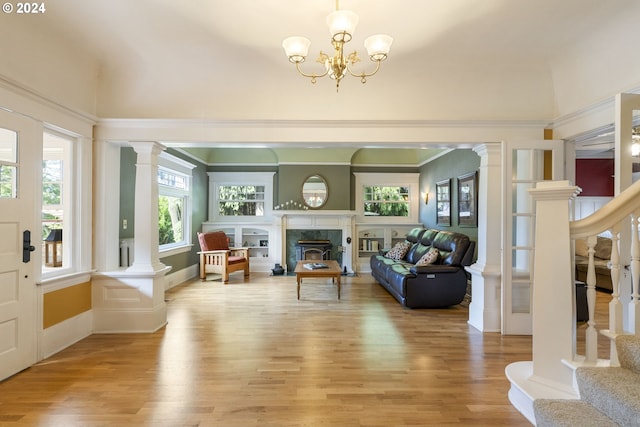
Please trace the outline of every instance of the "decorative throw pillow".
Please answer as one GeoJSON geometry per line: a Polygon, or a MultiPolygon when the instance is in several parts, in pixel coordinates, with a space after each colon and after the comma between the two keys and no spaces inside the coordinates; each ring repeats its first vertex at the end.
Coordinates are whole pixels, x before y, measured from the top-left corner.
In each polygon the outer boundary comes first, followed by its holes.
{"type": "Polygon", "coordinates": [[[432,247],[431,249],[420,258],[416,264],[416,266],[427,265],[434,264],[438,259],[439,255],[439,251],[435,248],[432,247]]]}
{"type": "Polygon", "coordinates": [[[403,242],[399,242],[390,250],[385,254],[385,257],[398,261],[402,259],[406,254],[409,250],[411,246],[411,242],[405,241],[403,242]]]}
{"type": "Polygon", "coordinates": [[[576,239],[575,242],[575,255],[579,256],[588,257],[588,247],[587,243],[585,239],[576,239]]]}

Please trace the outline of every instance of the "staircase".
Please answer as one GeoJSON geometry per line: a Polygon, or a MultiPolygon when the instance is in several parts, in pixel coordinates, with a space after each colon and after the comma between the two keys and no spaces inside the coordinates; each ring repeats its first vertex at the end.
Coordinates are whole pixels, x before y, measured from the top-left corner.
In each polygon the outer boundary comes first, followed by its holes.
{"type": "Polygon", "coordinates": [[[626,335],[618,335],[615,341],[620,367],[580,367],[576,369],[575,375],[580,396],[580,400],[544,399],[538,399],[534,401],[534,410],[537,427],[610,426],[640,426],[640,336],[626,335]]]}

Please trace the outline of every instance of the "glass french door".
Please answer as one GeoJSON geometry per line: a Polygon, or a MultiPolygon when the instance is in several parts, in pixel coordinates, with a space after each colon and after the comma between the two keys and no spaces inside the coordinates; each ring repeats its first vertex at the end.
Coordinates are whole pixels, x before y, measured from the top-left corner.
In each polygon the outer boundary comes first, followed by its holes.
{"type": "Polygon", "coordinates": [[[503,161],[505,176],[505,230],[502,298],[502,334],[532,334],[533,265],[535,225],[535,205],[528,191],[536,186],[538,182],[545,180],[558,180],[563,179],[564,154],[563,141],[553,140],[538,140],[540,141],[514,142],[507,143],[503,161]]]}

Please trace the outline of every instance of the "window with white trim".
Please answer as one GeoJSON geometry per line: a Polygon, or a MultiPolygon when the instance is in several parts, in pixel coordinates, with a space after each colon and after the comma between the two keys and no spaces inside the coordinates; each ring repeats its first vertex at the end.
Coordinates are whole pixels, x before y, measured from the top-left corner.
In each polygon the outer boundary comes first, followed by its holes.
{"type": "Polygon", "coordinates": [[[241,217],[243,221],[262,221],[271,215],[273,206],[273,180],[274,172],[210,172],[209,177],[209,187],[210,195],[209,220],[232,222],[236,221],[241,217]]]}
{"type": "Polygon", "coordinates": [[[265,185],[218,185],[218,214],[221,216],[264,216],[265,192],[265,185]]]}
{"type": "Polygon", "coordinates": [[[392,216],[401,217],[408,216],[411,207],[410,188],[407,186],[364,186],[364,216],[392,216]]]}
{"type": "Polygon", "coordinates": [[[192,169],[196,166],[167,153],[163,153],[159,156],[158,179],[159,250],[166,256],[166,251],[179,248],[187,248],[191,246],[192,191],[192,169]]]}
{"type": "Polygon", "coordinates": [[[378,222],[382,221],[397,223],[414,223],[418,220],[419,202],[419,173],[354,173],[356,180],[356,209],[360,222],[378,222]]]}
{"type": "Polygon", "coordinates": [[[73,137],[49,130],[43,133],[42,193],[42,234],[41,239],[43,243],[43,277],[50,273],[55,273],[61,269],[67,269],[73,267],[73,259],[75,227],[75,214],[73,201],[74,185],[72,178],[74,145],[77,141],[73,137]]]}

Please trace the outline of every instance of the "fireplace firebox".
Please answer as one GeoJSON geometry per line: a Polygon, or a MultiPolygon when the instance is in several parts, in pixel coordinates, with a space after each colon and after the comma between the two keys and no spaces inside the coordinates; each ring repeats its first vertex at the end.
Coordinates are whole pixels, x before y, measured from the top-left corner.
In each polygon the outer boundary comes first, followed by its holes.
{"type": "Polygon", "coordinates": [[[296,260],[327,260],[331,259],[331,251],[333,246],[330,240],[298,240],[296,244],[296,260]]]}

